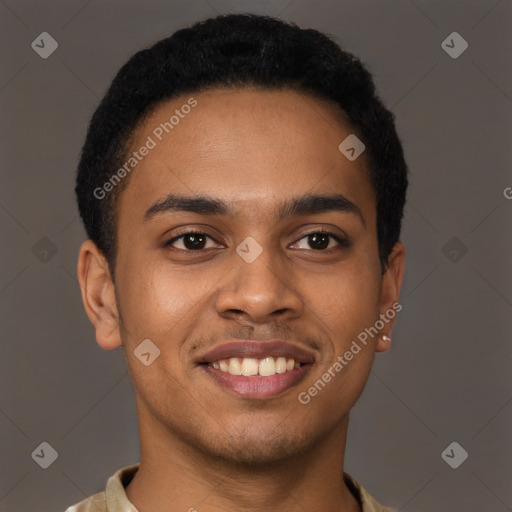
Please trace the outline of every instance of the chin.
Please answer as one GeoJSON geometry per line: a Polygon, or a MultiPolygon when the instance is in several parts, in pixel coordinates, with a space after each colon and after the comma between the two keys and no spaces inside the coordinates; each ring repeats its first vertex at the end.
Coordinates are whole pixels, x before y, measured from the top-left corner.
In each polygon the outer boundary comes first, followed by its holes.
{"type": "Polygon", "coordinates": [[[226,434],[219,439],[210,438],[209,440],[202,439],[196,446],[209,455],[233,464],[237,464],[254,467],[263,466],[268,468],[269,464],[277,465],[291,459],[302,455],[313,449],[317,440],[313,436],[294,432],[286,432],[278,427],[272,432],[259,432],[252,429],[245,429],[230,436],[226,434]]]}

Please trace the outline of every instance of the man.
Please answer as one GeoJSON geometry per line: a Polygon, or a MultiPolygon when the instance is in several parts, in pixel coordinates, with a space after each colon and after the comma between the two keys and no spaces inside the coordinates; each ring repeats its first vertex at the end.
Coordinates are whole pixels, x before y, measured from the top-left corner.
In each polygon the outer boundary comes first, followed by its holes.
{"type": "Polygon", "coordinates": [[[85,309],[96,330],[97,343],[104,349],[123,348],[136,391],[141,450],[140,464],[121,469],[108,480],[106,490],[71,507],[67,511],[212,512],[238,510],[375,512],[386,511],[343,467],[349,414],[365,386],[375,354],[390,348],[390,333],[398,311],[405,252],[399,237],[407,184],[407,170],[392,116],[377,98],[370,75],[357,58],[345,52],[323,34],[270,18],[251,15],[225,15],[200,22],[134,55],[119,72],[92,119],[80,160],[76,189],[79,207],[89,239],[81,247],[77,268],[85,309]]]}

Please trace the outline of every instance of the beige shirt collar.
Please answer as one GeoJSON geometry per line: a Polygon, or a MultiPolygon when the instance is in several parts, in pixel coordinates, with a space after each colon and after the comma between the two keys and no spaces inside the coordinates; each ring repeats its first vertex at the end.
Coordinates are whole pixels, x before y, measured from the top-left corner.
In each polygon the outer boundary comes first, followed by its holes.
{"type": "MultiPolygon", "coordinates": [[[[139,463],[131,466],[125,467],[120,469],[108,479],[105,491],[97,494],[67,509],[66,512],[138,512],[134,505],[129,501],[126,495],[125,488],[129,483],[139,468],[139,463]]],[[[363,512],[395,512],[390,508],[384,507],[377,502],[359,483],[346,473],[344,473],[344,480],[351,491],[361,503],[363,512]]]]}

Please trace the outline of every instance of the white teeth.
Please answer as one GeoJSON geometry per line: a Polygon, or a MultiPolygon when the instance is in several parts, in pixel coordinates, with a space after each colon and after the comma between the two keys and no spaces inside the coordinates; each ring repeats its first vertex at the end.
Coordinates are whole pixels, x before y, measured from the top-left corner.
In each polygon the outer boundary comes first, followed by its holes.
{"type": "Polygon", "coordinates": [[[269,357],[262,359],[259,364],[259,375],[264,376],[270,376],[275,374],[276,372],[276,366],[274,358],[270,357],[269,357]]]}
{"type": "Polygon", "coordinates": [[[293,359],[280,356],[276,358],[272,357],[265,357],[260,359],[252,358],[233,358],[221,360],[210,363],[213,368],[232,375],[257,376],[266,377],[300,368],[301,364],[293,359]]]}
{"type": "Polygon", "coordinates": [[[241,364],[238,358],[230,358],[229,361],[228,373],[232,375],[240,375],[241,373],[241,364]]]}
{"type": "Polygon", "coordinates": [[[286,358],[284,357],[278,357],[276,360],[276,366],[275,364],[276,372],[277,373],[284,373],[286,370],[286,358]]]}
{"type": "Polygon", "coordinates": [[[241,374],[245,376],[253,376],[258,374],[258,361],[257,359],[249,358],[244,358],[241,365],[241,374]]]}

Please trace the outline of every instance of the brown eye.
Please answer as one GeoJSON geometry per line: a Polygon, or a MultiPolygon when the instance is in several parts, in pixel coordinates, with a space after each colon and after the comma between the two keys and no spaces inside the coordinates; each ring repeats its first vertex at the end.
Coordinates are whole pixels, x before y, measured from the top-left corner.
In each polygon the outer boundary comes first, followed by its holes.
{"type": "Polygon", "coordinates": [[[321,231],[317,231],[308,234],[299,239],[294,245],[300,244],[302,240],[306,240],[307,246],[295,247],[299,249],[307,249],[317,251],[324,251],[329,249],[342,248],[346,248],[350,246],[350,242],[346,239],[342,238],[334,233],[321,231]],[[335,243],[331,244],[333,240],[335,243]]]}
{"type": "Polygon", "coordinates": [[[199,249],[203,249],[205,245],[207,237],[203,235],[199,234],[191,234],[183,236],[183,245],[188,249],[192,250],[199,249]]]}
{"type": "Polygon", "coordinates": [[[323,233],[317,233],[308,235],[308,242],[311,248],[315,250],[319,250],[328,248],[330,240],[330,236],[323,233]]]}
{"type": "Polygon", "coordinates": [[[199,251],[207,248],[206,245],[208,239],[213,240],[210,236],[205,233],[192,231],[190,232],[184,233],[166,242],[165,247],[171,246],[177,250],[186,251],[199,251]],[[181,242],[182,247],[176,247],[175,242],[181,242]]]}

